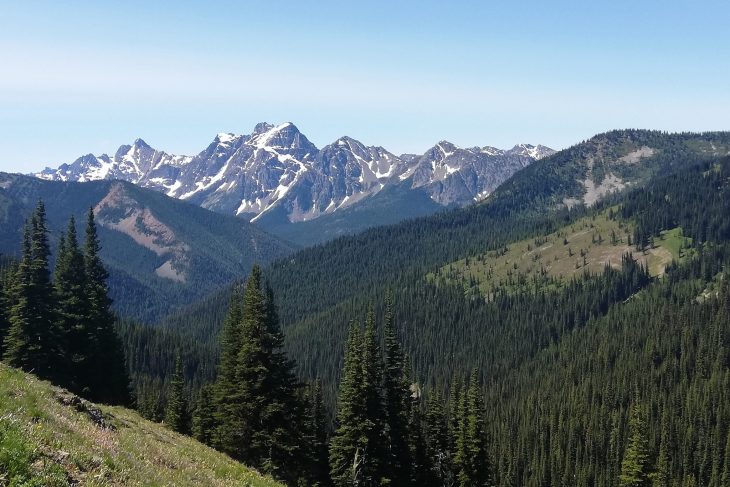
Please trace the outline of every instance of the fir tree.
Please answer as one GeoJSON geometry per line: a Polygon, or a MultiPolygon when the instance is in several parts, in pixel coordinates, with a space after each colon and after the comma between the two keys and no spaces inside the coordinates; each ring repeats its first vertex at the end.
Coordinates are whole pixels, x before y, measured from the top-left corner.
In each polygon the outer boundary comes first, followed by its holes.
{"type": "Polygon", "coordinates": [[[43,203],[39,202],[34,214],[24,229],[22,257],[15,274],[10,292],[9,330],[5,340],[5,347],[4,359],[9,365],[32,371],[41,378],[57,378],[59,365],[58,354],[59,347],[57,331],[53,314],[53,299],[48,266],[49,251],[45,218],[45,209],[43,203]]]}
{"type": "Polygon", "coordinates": [[[485,435],[484,412],[480,390],[476,371],[472,371],[468,389],[461,394],[459,413],[459,428],[457,440],[457,451],[455,461],[458,471],[457,480],[460,487],[482,486],[490,486],[492,481],[492,474],[488,454],[485,435]]]}
{"type": "Polygon", "coordinates": [[[16,271],[16,266],[8,263],[0,263],[0,358],[2,358],[4,354],[4,342],[10,326],[8,313],[10,306],[10,291],[12,283],[12,277],[16,271]]]}
{"type": "Polygon", "coordinates": [[[306,430],[307,438],[305,447],[307,455],[308,485],[317,486],[324,486],[329,485],[329,465],[327,445],[327,436],[326,413],[324,406],[322,392],[322,385],[320,380],[316,380],[308,389],[307,398],[306,430]]]}
{"type": "Polygon", "coordinates": [[[435,390],[427,397],[425,419],[425,437],[426,441],[429,471],[430,475],[428,485],[440,485],[449,486],[454,484],[452,458],[452,442],[444,402],[439,391],[435,390]]]}
{"type": "Polygon", "coordinates": [[[59,339],[64,348],[60,358],[66,369],[61,383],[77,393],[87,394],[92,386],[89,381],[95,372],[89,363],[89,356],[93,353],[86,317],[88,310],[88,303],[86,297],[84,259],[77,242],[75,220],[71,216],[66,234],[59,239],[54,276],[54,286],[57,322],[60,334],[59,339]]]}
{"type": "Polygon", "coordinates": [[[383,385],[387,430],[388,451],[387,466],[387,475],[392,483],[396,485],[406,485],[410,476],[411,461],[408,443],[408,421],[410,410],[410,398],[409,383],[404,372],[405,365],[403,352],[397,339],[393,313],[392,296],[388,292],[384,320],[384,375],[383,385]]]}
{"type": "Polygon", "coordinates": [[[192,431],[193,436],[199,441],[208,445],[212,445],[214,432],[216,424],[214,413],[213,387],[208,384],[201,387],[193,420],[192,431]]]}
{"type": "Polygon", "coordinates": [[[184,387],[185,383],[182,359],[179,351],[176,358],[174,374],[170,383],[170,387],[167,400],[167,404],[165,414],[165,422],[169,428],[177,432],[183,433],[187,433],[188,427],[187,415],[188,413],[188,405],[185,396],[184,387]]]}
{"type": "Polygon", "coordinates": [[[231,297],[227,314],[224,321],[220,339],[220,358],[216,381],[212,388],[216,425],[215,431],[211,433],[213,446],[233,456],[237,448],[238,439],[237,431],[234,427],[235,418],[230,415],[237,406],[236,401],[232,393],[236,388],[236,364],[241,344],[241,331],[243,287],[237,285],[231,297]]]}
{"type": "Polygon", "coordinates": [[[108,275],[99,255],[101,248],[97,233],[93,209],[90,207],[87,218],[84,253],[85,289],[88,305],[86,330],[90,335],[89,344],[91,349],[87,356],[88,364],[90,399],[101,402],[124,404],[129,403],[129,380],[127,374],[124,354],[121,342],[114,328],[114,317],[111,311],[111,300],[108,295],[107,279],[108,275]]]}
{"type": "Polygon", "coordinates": [[[621,465],[621,472],[619,478],[619,485],[623,487],[638,487],[650,485],[649,478],[649,463],[648,442],[646,437],[645,424],[642,408],[638,400],[635,400],[630,412],[629,423],[629,436],[627,445],[621,465]]]}
{"type": "Polygon", "coordinates": [[[241,300],[233,298],[222,340],[221,362],[216,390],[217,418],[219,422],[216,442],[218,447],[230,455],[275,477],[293,483],[302,472],[301,436],[303,407],[298,395],[298,385],[292,371],[293,363],[288,360],[282,351],[283,337],[280,331],[272,293],[262,288],[260,267],[255,266],[246,282],[241,300]]]}
{"type": "Polygon", "coordinates": [[[730,487],[730,430],[728,430],[727,440],[726,440],[724,456],[723,467],[721,479],[721,487],[730,487]]]}
{"type": "Polygon", "coordinates": [[[365,485],[378,485],[390,482],[387,465],[388,459],[385,431],[386,417],[381,389],[383,380],[383,364],[381,352],[377,336],[374,310],[370,309],[366,318],[362,349],[362,368],[360,380],[362,381],[362,394],[364,406],[363,425],[363,434],[366,440],[363,452],[364,458],[362,474],[365,485]]]}
{"type": "Polygon", "coordinates": [[[655,471],[650,475],[652,487],[669,487],[671,479],[671,472],[668,453],[670,447],[666,421],[665,417],[663,416],[660,447],[656,463],[655,471]]]}
{"type": "Polygon", "coordinates": [[[367,439],[364,435],[362,429],[362,422],[365,412],[362,392],[363,386],[361,378],[363,366],[363,347],[362,334],[359,323],[351,323],[345,350],[344,363],[339,390],[336,424],[336,429],[330,444],[330,458],[331,478],[334,484],[339,487],[345,487],[355,485],[365,485],[363,476],[364,464],[366,460],[367,439]]]}
{"type": "Polygon", "coordinates": [[[406,470],[410,473],[409,483],[413,486],[422,486],[427,485],[430,480],[430,467],[428,455],[422,415],[421,392],[420,387],[414,382],[412,393],[409,398],[409,407],[408,430],[407,434],[409,453],[409,465],[406,466],[406,470]]]}

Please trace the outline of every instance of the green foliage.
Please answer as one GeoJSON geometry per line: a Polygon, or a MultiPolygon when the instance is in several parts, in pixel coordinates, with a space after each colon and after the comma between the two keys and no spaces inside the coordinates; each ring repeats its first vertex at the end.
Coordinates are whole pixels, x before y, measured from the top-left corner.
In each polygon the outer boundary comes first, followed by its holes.
{"type": "Polygon", "coordinates": [[[213,435],[216,425],[216,420],[214,416],[213,389],[211,385],[206,385],[201,388],[199,397],[193,420],[192,433],[194,438],[207,445],[211,445],[213,440],[213,435]]]}
{"type": "MultiPolygon", "coordinates": [[[[392,296],[386,296],[383,330],[384,340],[383,397],[385,408],[385,421],[387,425],[387,450],[389,455],[387,477],[396,485],[406,485],[410,478],[411,467],[410,463],[411,455],[410,447],[408,443],[409,433],[409,420],[413,409],[410,402],[410,378],[405,375],[406,362],[400,344],[396,335],[393,310],[392,296]]],[[[413,433],[421,433],[419,428],[413,433]]]]}
{"type": "Polygon", "coordinates": [[[92,335],[87,318],[90,304],[86,291],[84,256],[79,248],[76,233],[75,219],[71,217],[67,231],[59,240],[54,277],[54,296],[56,304],[58,327],[61,335],[59,339],[63,341],[66,351],[65,355],[67,380],[69,388],[77,391],[90,390],[91,385],[89,381],[94,372],[90,369],[88,360],[93,349],[93,345],[89,339],[92,335]]]}
{"type": "Polygon", "coordinates": [[[328,441],[327,428],[327,413],[323,402],[321,381],[317,380],[314,384],[309,386],[305,397],[307,408],[305,415],[305,430],[307,447],[306,456],[306,461],[309,466],[308,471],[307,485],[314,486],[325,486],[330,484],[329,477],[328,441]]]}
{"type": "MultiPolygon", "coordinates": [[[[249,272],[255,261],[266,263],[285,256],[293,250],[293,246],[270,235],[240,218],[215,213],[157,192],[119,181],[95,181],[83,183],[46,181],[23,175],[0,173],[0,252],[14,256],[19,255],[23,222],[34,210],[27,202],[45,201],[51,247],[57,247],[56,236],[64,234],[69,216],[73,215],[80,222],[85,221],[89,207],[99,207],[98,218],[103,224],[98,227],[98,236],[102,247],[100,256],[109,272],[108,284],[115,311],[125,318],[154,323],[215,291],[249,272]],[[154,272],[172,257],[166,251],[160,255],[113,227],[120,217],[129,217],[134,211],[147,212],[169,229],[175,241],[185,246],[185,282],[180,282],[160,276],[154,272]],[[108,196],[107,204],[98,204],[108,196]]],[[[135,223],[135,229],[144,235],[148,228],[135,223]]]]}
{"type": "MultiPolygon", "coordinates": [[[[165,417],[165,423],[173,430],[181,433],[185,433],[189,431],[188,416],[188,407],[187,400],[185,396],[184,386],[183,363],[180,354],[178,353],[176,364],[175,371],[170,384],[170,393],[167,401],[165,417]]],[[[206,432],[201,430],[200,435],[205,436],[206,432]]],[[[204,420],[198,424],[204,424],[204,420]]]]}
{"type": "Polygon", "coordinates": [[[636,399],[633,405],[632,405],[628,423],[629,429],[629,435],[626,450],[621,465],[621,472],[619,478],[619,485],[622,487],[641,487],[648,486],[650,477],[649,473],[650,465],[648,441],[646,435],[646,427],[641,404],[636,399]]]}
{"type": "Polygon", "coordinates": [[[197,435],[210,437],[217,448],[242,461],[291,484],[307,477],[313,465],[306,465],[305,447],[303,443],[305,427],[303,418],[304,404],[299,393],[300,386],[292,371],[294,364],[287,359],[282,350],[283,340],[271,291],[263,286],[259,268],[255,266],[240,295],[232,299],[221,344],[221,359],[217,380],[214,386],[214,431],[199,430],[197,435]]]}
{"type": "Polygon", "coordinates": [[[33,376],[0,363],[0,485],[17,487],[116,486],[175,486],[242,485],[254,487],[281,486],[277,482],[192,439],[176,433],[165,427],[145,420],[133,411],[117,406],[105,406],[78,400],[75,396],[33,376]],[[115,428],[104,427],[93,420],[96,414],[102,415],[107,425],[115,428]]]}
{"type": "Polygon", "coordinates": [[[473,370],[468,388],[462,395],[458,411],[458,434],[456,440],[455,467],[456,467],[458,484],[463,487],[474,486],[487,486],[492,484],[492,475],[486,441],[486,432],[484,422],[485,415],[477,373],[473,370]]]}
{"type": "Polygon", "coordinates": [[[4,360],[11,365],[28,370],[34,370],[40,377],[53,378],[57,371],[53,365],[62,365],[56,360],[59,336],[54,321],[50,276],[48,268],[49,254],[45,216],[45,207],[40,201],[32,217],[26,224],[23,239],[23,254],[9,291],[9,317],[10,327],[5,338],[4,349],[4,360]]]}
{"type": "Polygon", "coordinates": [[[128,385],[123,352],[114,328],[114,319],[109,309],[110,303],[105,282],[107,275],[99,256],[93,214],[90,210],[84,253],[79,250],[73,218],[60,242],[56,265],[55,284],[51,284],[48,267],[50,252],[48,247],[44,205],[40,201],[35,213],[28,223],[24,234],[23,255],[16,269],[7,278],[7,293],[2,303],[9,307],[1,314],[9,316],[10,326],[4,338],[4,359],[7,363],[51,380],[87,397],[109,403],[129,403],[128,385]]]}
{"type": "Polygon", "coordinates": [[[19,428],[7,419],[1,417],[0,422],[0,485],[12,487],[60,487],[69,485],[64,471],[56,464],[46,464],[45,462],[40,466],[36,464],[41,455],[35,445],[27,439],[19,428]]]}

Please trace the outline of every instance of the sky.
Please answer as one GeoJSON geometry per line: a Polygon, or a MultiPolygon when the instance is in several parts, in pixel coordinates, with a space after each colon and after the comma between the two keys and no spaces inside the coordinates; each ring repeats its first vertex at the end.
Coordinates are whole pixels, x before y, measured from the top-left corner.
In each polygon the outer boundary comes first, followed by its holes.
{"type": "Polygon", "coordinates": [[[84,154],[114,153],[118,147],[140,137],[155,148],[174,154],[197,154],[220,132],[250,133],[257,122],[293,122],[319,148],[344,135],[399,153],[422,153],[442,139],[464,147],[490,145],[506,149],[518,143],[540,143],[560,150],[612,128],[647,128],[674,131],[730,130],[730,28],[730,2],[664,1],[426,1],[202,1],[0,1],[0,171],[29,172],[71,161],[84,154]]]}

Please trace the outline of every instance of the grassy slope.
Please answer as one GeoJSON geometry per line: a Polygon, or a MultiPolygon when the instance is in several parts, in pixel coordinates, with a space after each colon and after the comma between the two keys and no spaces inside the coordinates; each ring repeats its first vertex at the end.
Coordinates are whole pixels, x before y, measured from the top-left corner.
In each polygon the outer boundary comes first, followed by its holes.
{"type": "MultiPolygon", "coordinates": [[[[681,229],[674,229],[664,233],[654,241],[654,248],[642,252],[627,244],[633,230],[628,224],[615,220],[610,220],[605,213],[592,217],[585,217],[542,238],[521,240],[507,246],[505,251],[490,251],[468,259],[463,259],[447,264],[439,269],[438,276],[448,282],[461,281],[468,287],[476,285],[481,293],[487,295],[496,287],[503,285],[518,287],[518,274],[527,277],[522,285],[530,286],[536,277],[540,283],[547,278],[555,278],[564,281],[584,272],[599,273],[606,264],[618,267],[624,254],[631,253],[634,259],[642,262],[648,266],[651,275],[656,276],[662,275],[666,266],[672,261],[684,256],[681,246],[686,247],[690,240],[682,235],[681,229]]],[[[435,275],[430,273],[429,278],[433,279],[435,275]]]]}
{"type": "MultiPolygon", "coordinates": [[[[133,411],[120,407],[98,406],[113,429],[102,428],[96,424],[86,412],[80,412],[73,406],[63,404],[60,399],[68,401],[75,396],[25,373],[0,364],[0,485],[36,485],[41,486],[74,485],[105,486],[121,485],[178,486],[274,486],[279,485],[223,455],[189,438],[170,431],[162,425],[146,421],[133,411]],[[27,483],[20,481],[24,477],[27,483]]],[[[93,409],[97,406],[85,403],[93,409]]]]}

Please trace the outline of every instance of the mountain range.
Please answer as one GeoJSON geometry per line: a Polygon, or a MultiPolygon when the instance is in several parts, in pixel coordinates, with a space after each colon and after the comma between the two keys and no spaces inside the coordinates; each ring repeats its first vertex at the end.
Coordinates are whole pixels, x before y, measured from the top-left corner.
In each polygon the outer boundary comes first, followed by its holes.
{"type": "MultiPolygon", "coordinates": [[[[417,216],[399,210],[408,199],[422,200],[424,195],[435,204],[425,204],[429,214],[442,207],[465,206],[486,197],[500,184],[517,171],[556,151],[541,145],[520,144],[506,151],[492,147],[461,148],[442,140],[422,155],[408,154],[397,156],[380,146],[368,146],[346,135],[319,150],[292,122],[276,125],[260,122],[248,136],[222,132],[202,151],[194,156],[173,155],[155,149],[139,138],[131,145],[122,145],[113,156],[88,154],[55,169],[49,168],[34,175],[46,180],[79,182],[116,179],[130,182],[220,213],[239,216],[273,229],[292,223],[306,222],[347,209],[370,204],[382,190],[395,188],[406,195],[399,198],[397,207],[386,207],[380,215],[417,216]]],[[[359,229],[362,225],[350,219],[349,224],[359,229]]],[[[350,228],[346,225],[333,234],[345,232],[350,228]]],[[[385,223],[375,218],[373,224],[385,223]]]]}

